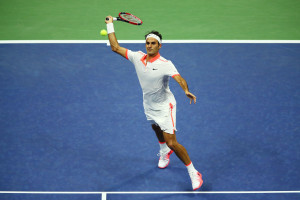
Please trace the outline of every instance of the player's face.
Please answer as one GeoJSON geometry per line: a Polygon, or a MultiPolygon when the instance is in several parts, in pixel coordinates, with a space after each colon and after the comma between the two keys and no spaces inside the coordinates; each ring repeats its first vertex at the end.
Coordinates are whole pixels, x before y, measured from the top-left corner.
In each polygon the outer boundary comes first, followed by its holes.
{"type": "Polygon", "coordinates": [[[156,55],[159,51],[160,47],[161,49],[161,44],[159,44],[157,40],[154,38],[148,37],[150,38],[147,38],[146,42],[146,46],[147,54],[153,56],[151,55],[156,55]]]}

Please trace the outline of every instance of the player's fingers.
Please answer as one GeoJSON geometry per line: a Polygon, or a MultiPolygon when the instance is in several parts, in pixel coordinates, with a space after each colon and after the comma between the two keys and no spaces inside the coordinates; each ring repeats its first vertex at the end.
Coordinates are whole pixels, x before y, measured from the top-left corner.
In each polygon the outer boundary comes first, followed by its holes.
{"type": "Polygon", "coordinates": [[[107,16],[105,19],[105,21],[106,23],[114,21],[112,19],[112,16],[107,16]]]}

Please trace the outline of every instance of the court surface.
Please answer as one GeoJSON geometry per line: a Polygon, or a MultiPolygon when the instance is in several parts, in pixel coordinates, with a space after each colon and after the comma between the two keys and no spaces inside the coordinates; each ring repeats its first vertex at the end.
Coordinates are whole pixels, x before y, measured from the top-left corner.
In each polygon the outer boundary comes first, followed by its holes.
{"type": "MultiPolygon", "coordinates": [[[[175,155],[171,155],[171,162],[167,169],[161,170],[157,168],[158,142],[143,113],[142,94],[133,66],[129,61],[111,52],[107,44],[0,44],[0,126],[1,130],[0,151],[0,191],[49,191],[92,192],[77,194],[0,194],[0,199],[12,200],[19,199],[102,199],[155,199],[295,199],[300,198],[300,153],[299,118],[300,106],[299,102],[300,44],[267,44],[199,43],[197,44],[164,44],[160,52],[163,57],[172,60],[180,73],[187,81],[191,92],[197,96],[197,105],[191,105],[178,84],[171,80],[170,87],[177,99],[177,140],[186,147],[195,166],[203,174],[204,184],[198,193],[175,193],[181,191],[186,192],[191,191],[191,184],[185,167],[175,155]],[[158,192],[165,191],[174,193],[132,194],[124,194],[108,193],[117,191],[158,192]],[[206,193],[220,191],[270,191],[275,193],[206,193]],[[297,191],[294,193],[276,193],[277,191],[297,191]],[[108,192],[105,198],[102,192],[108,192]]],[[[132,50],[144,50],[144,44],[122,44],[132,50]]]]}

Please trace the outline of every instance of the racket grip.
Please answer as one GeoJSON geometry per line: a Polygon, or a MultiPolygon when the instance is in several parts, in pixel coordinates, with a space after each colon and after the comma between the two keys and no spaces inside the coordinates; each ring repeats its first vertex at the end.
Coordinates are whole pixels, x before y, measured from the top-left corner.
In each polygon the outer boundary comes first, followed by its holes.
{"type": "MultiPolygon", "coordinates": [[[[115,17],[113,17],[113,21],[117,21],[117,18],[115,17]]],[[[107,22],[108,20],[110,19],[106,17],[107,22]]]]}

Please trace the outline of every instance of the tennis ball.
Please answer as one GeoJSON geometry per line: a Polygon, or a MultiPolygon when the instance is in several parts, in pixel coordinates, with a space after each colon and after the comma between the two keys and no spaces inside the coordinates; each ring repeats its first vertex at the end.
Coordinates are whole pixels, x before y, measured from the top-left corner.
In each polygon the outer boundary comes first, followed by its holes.
{"type": "Polygon", "coordinates": [[[106,36],[107,35],[107,31],[104,29],[103,28],[100,32],[101,37],[102,36],[106,36]]]}

